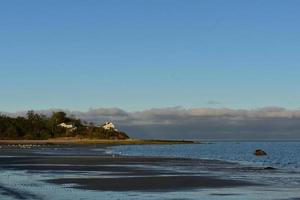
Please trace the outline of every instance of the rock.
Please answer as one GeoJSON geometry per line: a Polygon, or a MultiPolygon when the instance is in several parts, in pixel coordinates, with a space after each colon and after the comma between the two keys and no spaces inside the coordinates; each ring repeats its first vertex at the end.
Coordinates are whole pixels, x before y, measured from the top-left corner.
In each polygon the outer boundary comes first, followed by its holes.
{"type": "Polygon", "coordinates": [[[257,149],[254,153],[254,155],[259,156],[265,156],[268,154],[266,152],[260,149],[257,149]]]}
{"type": "Polygon", "coordinates": [[[264,170],[276,170],[276,168],[272,167],[265,167],[264,170]]]}

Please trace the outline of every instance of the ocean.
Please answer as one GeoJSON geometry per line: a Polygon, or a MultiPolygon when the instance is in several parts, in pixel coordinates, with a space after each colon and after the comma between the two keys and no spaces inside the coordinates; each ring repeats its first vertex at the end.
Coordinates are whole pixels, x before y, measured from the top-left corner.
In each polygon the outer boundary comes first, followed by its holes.
{"type": "Polygon", "coordinates": [[[300,171],[300,142],[282,142],[276,141],[278,142],[208,142],[199,144],[187,145],[186,144],[180,145],[144,145],[114,146],[107,149],[107,153],[134,156],[159,156],[183,158],[223,160],[226,161],[237,162],[244,164],[258,166],[271,167],[290,170],[300,171]],[[253,152],[257,149],[263,149],[267,154],[267,156],[255,156],[253,152]]]}

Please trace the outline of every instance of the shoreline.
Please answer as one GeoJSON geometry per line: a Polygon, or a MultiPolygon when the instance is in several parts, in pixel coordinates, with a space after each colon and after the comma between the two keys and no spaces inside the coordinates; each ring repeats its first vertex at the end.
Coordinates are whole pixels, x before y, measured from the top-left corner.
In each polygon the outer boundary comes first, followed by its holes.
{"type": "Polygon", "coordinates": [[[151,140],[137,139],[117,140],[95,139],[89,139],[67,138],[56,138],[58,139],[53,138],[55,139],[39,140],[0,140],[0,145],[71,145],[69,144],[76,145],[86,145],[93,144],[114,145],[150,145],[161,144],[159,145],[166,144],[166,145],[173,144],[197,144],[198,142],[190,140],[151,140]]]}
{"type": "MultiPolygon", "coordinates": [[[[189,169],[191,166],[196,167],[202,166],[206,169],[217,166],[221,167],[226,166],[236,167],[234,163],[207,160],[176,158],[137,156],[116,156],[103,154],[95,155],[84,154],[80,155],[70,154],[66,154],[62,155],[59,153],[55,155],[48,156],[29,151],[27,156],[14,156],[19,151],[15,150],[14,151],[2,152],[6,155],[11,155],[14,157],[0,157],[0,166],[4,171],[7,170],[18,172],[22,172],[26,171],[25,176],[32,174],[42,174],[46,173],[51,178],[39,179],[47,186],[62,188],[67,187],[86,191],[111,192],[161,192],[190,191],[198,189],[206,189],[239,188],[253,186],[260,186],[261,184],[245,180],[234,179],[227,177],[217,177],[212,174],[203,174],[189,169]],[[82,173],[86,174],[83,177],[82,173]]],[[[24,192],[18,193],[19,190],[6,187],[0,184],[0,190],[7,191],[8,196],[24,196],[24,192]]],[[[29,192],[28,195],[36,195],[29,192]]]]}
{"type": "Polygon", "coordinates": [[[297,199],[299,187],[296,182],[298,177],[291,179],[294,173],[285,173],[275,170],[268,170],[260,167],[244,165],[238,163],[219,160],[167,157],[161,156],[157,157],[145,156],[125,156],[105,153],[105,149],[111,145],[80,145],[34,146],[38,148],[25,148],[15,145],[2,148],[0,152],[0,199],[10,198],[15,199],[88,199],[106,199],[108,194],[110,199],[131,199],[149,199],[149,194],[155,199],[204,199],[229,196],[235,199],[260,199],[270,192],[275,190],[268,199],[279,199],[278,197],[287,197],[282,199],[297,199]],[[287,191],[277,189],[283,184],[291,189],[287,191]],[[275,182],[272,176],[279,176],[285,178],[275,182]],[[135,198],[131,197],[136,194],[135,198]]]}

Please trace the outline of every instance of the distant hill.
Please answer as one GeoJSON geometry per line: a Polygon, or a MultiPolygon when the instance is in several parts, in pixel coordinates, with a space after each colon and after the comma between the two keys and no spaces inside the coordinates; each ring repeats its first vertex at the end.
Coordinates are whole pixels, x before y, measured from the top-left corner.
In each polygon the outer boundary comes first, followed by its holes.
{"type": "Polygon", "coordinates": [[[118,130],[112,122],[107,122],[101,126],[94,125],[93,123],[82,123],[80,119],[76,119],[71,117],[67,117],[66,113],[62,112],[53,112],[52,116],[48,117],[44,115],[38,114],[33,111],[28,111],[27,116],[25,117],[10,117],[3,115],[0,116],[0,139],[45,139],[63,137],[76,137],[80,138],[101,139],[123,140],[129,138],[127,134],[118,130]]]}

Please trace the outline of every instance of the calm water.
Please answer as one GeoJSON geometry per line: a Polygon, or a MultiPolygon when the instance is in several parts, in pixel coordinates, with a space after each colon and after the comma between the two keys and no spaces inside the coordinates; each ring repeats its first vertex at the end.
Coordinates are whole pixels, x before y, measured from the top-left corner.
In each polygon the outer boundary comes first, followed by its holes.
{"type": "Polygon", "coordinates": [[[191,158],[202,159],[216,159],[230,161],[235,161],[252,165],[270,166],[278,168],[300,171],[300,142],[239,142],[241,143],[233,142],[215,142],[213,143],[209,143],[189,145],[147,145],[141,146],[137,145],[129,146],[117,146],[109,148],[108,153],[112,153],[124,155],[139,156],[158,156],[191,158]],[[257,149],[262,149],[267,152],[268,156],[258,157],[252,153],[257,149]]]}

